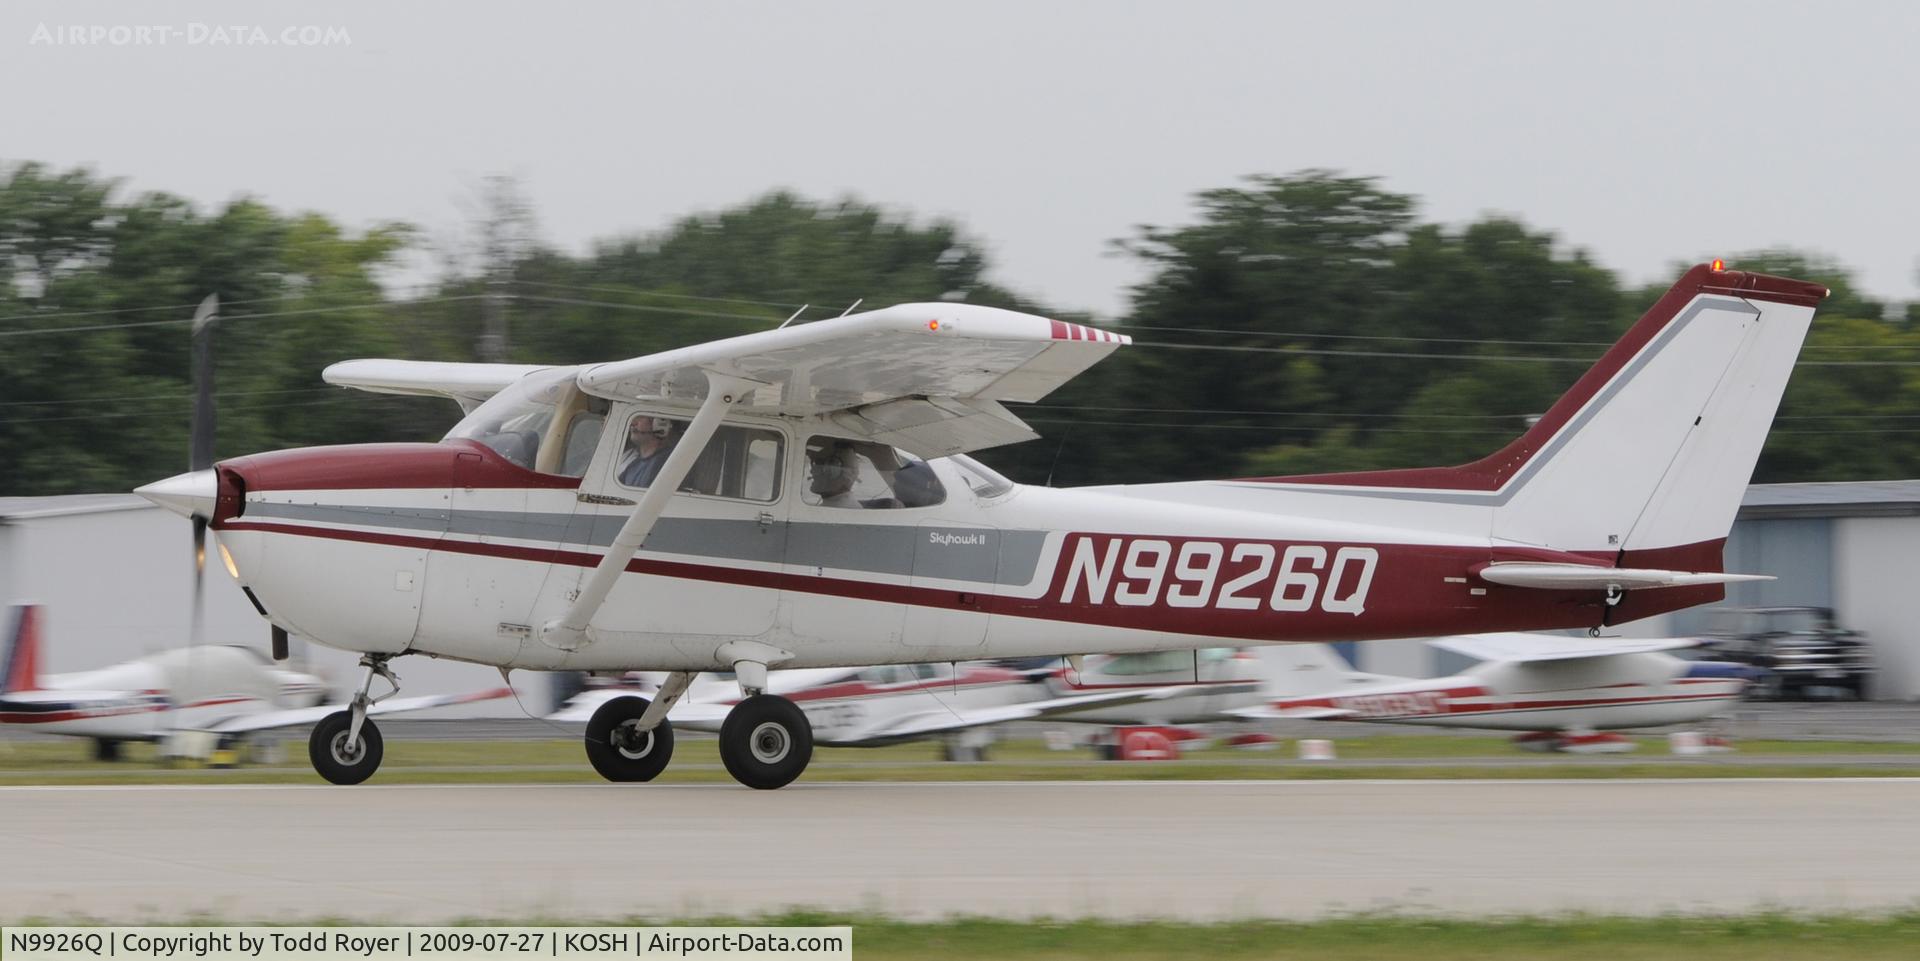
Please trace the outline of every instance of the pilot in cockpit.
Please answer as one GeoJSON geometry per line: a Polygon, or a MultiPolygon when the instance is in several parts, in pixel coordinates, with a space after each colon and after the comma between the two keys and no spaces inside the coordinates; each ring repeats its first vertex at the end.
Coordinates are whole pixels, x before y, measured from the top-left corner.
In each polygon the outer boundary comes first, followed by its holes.
{"type": "Polygon", "coordinates": [[[618,471],[618,481],[627,487],[642,488],[649,487],[674,448],[673,423],[667,418],[639,415],[630,420],[627,446],[618,471]]]}

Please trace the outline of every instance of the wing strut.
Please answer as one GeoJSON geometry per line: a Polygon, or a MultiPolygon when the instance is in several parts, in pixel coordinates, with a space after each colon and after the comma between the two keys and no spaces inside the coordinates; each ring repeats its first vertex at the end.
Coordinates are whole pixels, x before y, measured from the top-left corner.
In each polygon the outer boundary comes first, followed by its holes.
{"type": "Polygon", "coordinates": [[[707,370],[708,392],[696,415],[596,567],[583,586],[578,597],[565,614],[541,627],[540,636],[544,643],[563,650],[577,650],[592,641],[586,630],[616,581],[643,542],[719,426],[724,413],[757,384],[753,381],[707,370]]]}

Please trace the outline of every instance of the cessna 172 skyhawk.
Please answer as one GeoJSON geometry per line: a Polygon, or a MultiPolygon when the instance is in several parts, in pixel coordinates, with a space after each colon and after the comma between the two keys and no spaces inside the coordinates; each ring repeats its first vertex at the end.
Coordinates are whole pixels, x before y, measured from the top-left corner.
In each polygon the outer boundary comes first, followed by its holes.
{"type": "Polygon", "coordinates": [[[528,670],[672,671],[657,697],[613,701],[587,726],[586,751],[622,779],[651,780],[671,758],[669,710],[699,671],[733,670],[743,693],[720,733],[722,757],[735,779],[759,789],[787,785],[806,768],[813,743],[804,713],[767,689],[766,669],[1170,649],[1248,642],[1355,640],[1453,633],[1602,626],[1714,600],[1740,575],[1722,573],[1721,547],[1824,287],[1703,265],[1691,269],[1525,434],[1491,457],[1460,467],[1067,490],[1014,486],[964,453],[1036,437],[1001,404],[1036,401],[1130,340],[1126,336],[1016,312],[952,303],[902,305],[608,363],[569,368],[363,360],[328,367],[328,382],[381,392],[449,396],[471,410],[441,443],[306,448],[238,458],[143,487],[142,494],[214,528],[241,581],[275,627],[363,655],[368,674],[353,708],[318,724],[309,748],[323,777],[350,784],[373,773],[362,735],[372,679],[409,652],[528,670]]]}

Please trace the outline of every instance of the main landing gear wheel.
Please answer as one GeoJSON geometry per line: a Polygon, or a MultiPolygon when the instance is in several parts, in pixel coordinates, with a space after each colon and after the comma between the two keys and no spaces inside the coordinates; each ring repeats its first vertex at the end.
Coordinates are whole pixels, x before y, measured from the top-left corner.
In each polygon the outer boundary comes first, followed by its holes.
{"type": "Polygon", "coordinates": [[[789,700],[775,695],[757,694],[738,703],[729,713],[722,725],[720,736],[720,754],[727,770],[739,782],[749,787],[765,790],[783,787],[799,777],[810,761],[813,747],[811,727],[806,715],[789,700]]]}
{"type": "Polygon", "coordinates": [[[649,699],[636,696],[624,696],[606,702],[595,711],[586,727],[584,741],[586,754],[594,769],[609,782],[641,782],[653,780],[666,768],[672,756],[674,744],[672,726],[663,717],[651,731],[641,731],[638,724],[650,705],[649,699]]]}
{"type": "Polygon", "coordinates": [[[364,782],[378,769],[383,756],[383,740],[375,724],[369,719],[362,723],[357,742],[350,746],[348,742],[352,721],[352,712],[343,710],[327,716],[316,725],[309,739],[310,759],[315,770],[326,780],[334,784],[349,785],[364,782]]]}

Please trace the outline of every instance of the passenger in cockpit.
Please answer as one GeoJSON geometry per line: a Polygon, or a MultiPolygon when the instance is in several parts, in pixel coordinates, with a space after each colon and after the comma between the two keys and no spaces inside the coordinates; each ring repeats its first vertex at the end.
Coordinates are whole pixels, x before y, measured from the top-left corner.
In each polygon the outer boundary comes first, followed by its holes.
{"type": "Polygon", "coordinates": [[[821,506],[840,508],[861,508],[863,504],[851,493],[859,477],[858,456],[847,444],[837,443],[826,450],[809,450],[810,491],[818,497],[821,506]]]}

